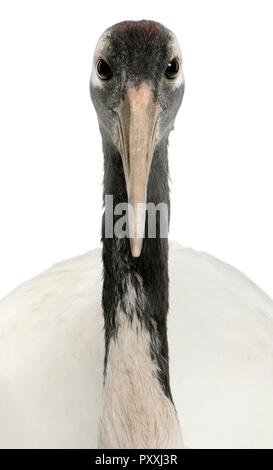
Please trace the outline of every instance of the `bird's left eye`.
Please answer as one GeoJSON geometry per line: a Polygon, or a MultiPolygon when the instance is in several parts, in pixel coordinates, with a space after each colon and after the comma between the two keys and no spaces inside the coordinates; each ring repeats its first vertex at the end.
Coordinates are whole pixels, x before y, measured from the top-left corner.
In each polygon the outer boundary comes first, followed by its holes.
{"type": "Polygon", "coordinates": [[[179,72],[179,68],[180,68],[178,59],[175,58],[171,60],[168,65],[165,73],[167,78],[169,79],[173,79],[176,78],[179,72]]]}
{"type": "Polygon", "coordinates": [[[112,76],[113,75],[112,71],[110,67],[105,60],[101,59],[99,59],[96,66],[97,73],[99,77],[103,80],[109,80],[112,76]]]}

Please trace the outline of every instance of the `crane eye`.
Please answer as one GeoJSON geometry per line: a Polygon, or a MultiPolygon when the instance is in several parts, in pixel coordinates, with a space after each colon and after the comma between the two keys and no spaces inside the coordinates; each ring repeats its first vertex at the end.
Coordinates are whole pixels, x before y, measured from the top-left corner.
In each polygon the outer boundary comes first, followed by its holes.
{"type": "Polygon", "coordinates": [[[99,77],[103,80],[109,80],[112,76],[113,75],[112,71],[110,67],[105,60],[101,59],[99,59],[96,66],[97,73],[99,77]]]}
{"type": "Polygon", "coordinates": [[[165,74],[168,79],[173,79],[177,77],[179,71],[179,67],[180,68],[178,59],[174,58],[169,63],[166,70],[165,74]]]}

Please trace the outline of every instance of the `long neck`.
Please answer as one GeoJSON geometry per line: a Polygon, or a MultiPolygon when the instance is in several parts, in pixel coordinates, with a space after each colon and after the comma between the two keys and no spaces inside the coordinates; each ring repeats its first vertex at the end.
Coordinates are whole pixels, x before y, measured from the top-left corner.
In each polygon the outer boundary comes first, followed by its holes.
{"type": "MultiPolygon", "coordinates": [[[[103,220],[102,238],[103,242],[103,294],[102,301],[105,324],[104,405],[99,431],[99,447],[137,447],[141,448],[178,447],[180,435],[178,423],[172,400],[169,379],[169,367],[167,333],[168,291],[168,239],[160,237],[160,219],[157,213],[155,238],[144,237],[142,252],[139,258],[132,257],[128,238],[106,237],[105,230],[105,214],[103,220]]],[[[165,203],[169,213],[169,199],[167,153],[167,141],[157,147],[153,159],[149,177],[147,201],[154,204],[165,203]]],[[[128,200],[121,157],[110,145],[104,144],[105,165],[104,196],[113,195],[113,207],[128,200]]],[[[118,218],[114,216],[114,225],[118,218]]]]}

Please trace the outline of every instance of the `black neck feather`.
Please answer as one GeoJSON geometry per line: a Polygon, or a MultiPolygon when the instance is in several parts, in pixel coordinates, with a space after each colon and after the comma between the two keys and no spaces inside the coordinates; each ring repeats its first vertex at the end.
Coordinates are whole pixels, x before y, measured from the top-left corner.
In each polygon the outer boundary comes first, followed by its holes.
{"type": "MultiPolygon", "coordinates": [[[[102,226],[103,256],[103,292],[102,301],[105,324],[105,374],[107,362],[110,339],[116,337],[118,327],[116,317],[118,304],[130,319],[136,314],[143,328],[146,328],[150,335],[150,351],[152,359],[158,363],[158,377],[165,394],[171,399],[169,380],[168,346],[167,339],[167,314],[169,305],[168,292],[168,239],[159,237],[159,219],[157,218],[156,238],[148,238],[146,233],[141,254],[139,258],[132,257],[128,238],[119,239],[115,237],[111,238],[105,238],[105,216],[104,214],[102,226]],[[126,282],[129,277],[136,294],[136,304],[133,312],[128,311],[128,306],[124,305],[126,296],[126,282]],[[143,291],[146,301],[143,307],[143,291]]],[[[167,140],[160,143],[157,147],[154,154],[148,182],[147,201],[156,204],[164,202],[167,206],[169,211],[169,199],[167,145],[167,140]]],[[[127,202],[127,193],[121,157],[112,145],[104,142],[104,195],[113,195],[113,205],[120,203],[127,202]]],[[[114,222],[118,217],[114,217],[114,222]]]]}

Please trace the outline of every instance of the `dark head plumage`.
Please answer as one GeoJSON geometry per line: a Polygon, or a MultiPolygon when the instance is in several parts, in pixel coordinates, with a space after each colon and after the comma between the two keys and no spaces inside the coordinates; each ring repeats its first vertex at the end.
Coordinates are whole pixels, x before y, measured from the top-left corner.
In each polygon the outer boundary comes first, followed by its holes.
{"type": "Polygon", "coordinates": [[[156,39],[160,35],[161,35],[165,28],[161,24],[154,21],[148,20],[142,20],[138,21],[125,21],[117,24],[113,26],[113,30],[115,28],[119,30],[120,34],[124,35],[128,39],[130,35],[134,35],[135,38],[144,37],[152,41],[156,39]]]}
{"type": "Polygon", "coordinates": [[[149,84],[155,95],[159,97],[161,90],[161,98],[164,99],[164,95],[170,95],[168,91],[177,91],[179,88],[179,95],[183,95],[183,86],[184,82],[182,70],[182,61],[181,52],[175,36],[172,32],[159,23],[153,21],[143,20],[139,21],[125,21],[117,24],[107,29],[100,38],[97,45],[94,56],[94,66],[91,78],[90,84],[92,99],[94,95],[94,88],[102,88],[100,80],[97,80],[95,67],[97,61],[101,56],[109,65],[113,73],[113,80],[103,84],[109,97],[110,94],[116,106],[119,100],[123,97],[128,86],[133,85],[138,86],[143,81],[149,84]],[[180,65],[180,72],[178,77],[166,86],[166,80],[165,72],[169,63],[173,58],[177,58],[180,65]]]}

